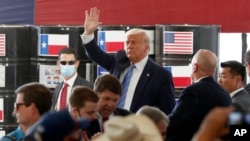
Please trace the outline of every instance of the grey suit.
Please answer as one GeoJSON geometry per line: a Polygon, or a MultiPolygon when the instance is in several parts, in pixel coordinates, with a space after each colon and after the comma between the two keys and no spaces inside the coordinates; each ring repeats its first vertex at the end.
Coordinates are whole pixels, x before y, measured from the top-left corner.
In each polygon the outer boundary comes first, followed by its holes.
{"type": "Polygon", "coordinates": [[[244,88],[248,93],[249,95],[250,93],[250,83],[248,83],[244,88]]]}
{"type": "MultiPolygon", "coordinates": [[[[58,96],[59,98],[60,91],[63,85],[63,82],[62,82],[60,83],[56,86],[56,87],[54,91],[52,102],[52,108],[50,109],[55,109],[55,107],[57,102],[58,96]]],[[[93,84],[90,82],[84,79],[78,75],[77,75],[76,79],[73,85],[73,87],[76,86],[80,85],[90,87],[91,89],[93,88],[93,84]]]]}
{"type": "Polygon", "coordinates": [[[234,103],[241,107],[242,109],[242,110],[246,112],[249,107],[250,109],[250,96],[247,91],[243,89],[243,90],[240,91],[235,94],[232,98],[232,103],[234,103]]]}

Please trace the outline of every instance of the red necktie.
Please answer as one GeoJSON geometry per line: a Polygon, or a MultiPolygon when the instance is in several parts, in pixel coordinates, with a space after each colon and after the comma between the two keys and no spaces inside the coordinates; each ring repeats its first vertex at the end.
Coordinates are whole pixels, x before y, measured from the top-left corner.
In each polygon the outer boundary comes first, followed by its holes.
{"type": "Polygon", "coordinates": [[[67,90],[68,84],[66,83],[65,82],[63,88],[61,92],[60,103],[60,110],[64,109],[65,107],[66,109],[67,101],[67,90]]]}

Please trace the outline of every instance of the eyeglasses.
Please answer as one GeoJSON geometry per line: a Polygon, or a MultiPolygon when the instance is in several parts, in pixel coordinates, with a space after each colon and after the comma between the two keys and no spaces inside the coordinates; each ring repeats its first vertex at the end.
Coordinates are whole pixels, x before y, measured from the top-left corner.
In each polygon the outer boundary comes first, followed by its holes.
{"type": "Polygon", "coordinates": [[[77,62],[72,60],[70,61],[60,61],[61,66],[62,65],[67,65],[65,64],[72,65],[73,65],[77,62]]]}
{"type": "Polygon", "coordinates": [[[15,110],[18,110],[20,106],[25,105],[25,103],[16,103],[14,104],[15,110]]]}

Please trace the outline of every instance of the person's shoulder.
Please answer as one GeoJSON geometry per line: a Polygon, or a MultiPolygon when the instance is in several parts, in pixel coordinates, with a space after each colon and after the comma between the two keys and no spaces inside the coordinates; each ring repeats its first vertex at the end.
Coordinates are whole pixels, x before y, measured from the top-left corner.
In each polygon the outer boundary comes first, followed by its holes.
{"type": "Polygon", "coordinates": [[[77,77],[74,83],[74,85],[81,85],[86,86],[92,88],[93,88],[93,83],[85,79],[79,75],[77,75],[77,77]]]}
{"type": "Polygon", "coordinates": [[[148,61],[150,67],[159,71],[163,71],[164,72],[169,73],[171,72],[167,70],[162,66],[153,60],[149,58],[148,61]]]}
{"type": "Polygon", "coordinates": [[[64,82],[59,82],[56,86],[55,88],[59,88],[63,83],[64,82]]]}
{"type": "Polygon", "coordinates": [[[115,59],[116,57],[117,62],[122,64],[130,62],[128,56],[127,58],[125,50],[121,50],[117,51],[117,53],[115,55],[115,59]]]}
{"type": "Polygon", "coordinates": [[[22,132],[19,128],[19,126],[17,129],[4,136],[0,138],[0,141],[16,141],[20,138],[22,138],[21,135],[22,134],[24,134],[20,132],[22,132]]]}
{"type": "Polygon", "coordinates": [[[240,91],[236,93],[233,97],[234,99],[234,97],[237,98],[249,99],[248,101],[250,102],[249,100],[250,100],[250,96],[248,92],[247,91],[243,89],[243,90],[240,91]]]}
{"type": "Polygon", "coordinates": [[[54,89],[54,94],[58,93],[57,89],[58,90],[60,90],[63,84],[63,82],[61,82],[57,84],[54,89]]]}
{"type": "Polygon", "coordinates": [[[247,84],[246,84],[244,88],[247,89],[249,89],[250,91],[250,83],[249,83],[247,84]]]}
{"type": "Polygon", "coordinates": [[[3,135],[0,139],[0,141],[15,141],[16,139],[15,138],[11,136],[5,135],[4,137],[3,135]]]}
{"type": "Polygon", "coordinates": [[[126,54],[125,50],[121,49],[123,50],[118,50],[116,54],[122,54],[126,55],[126,54]]]}

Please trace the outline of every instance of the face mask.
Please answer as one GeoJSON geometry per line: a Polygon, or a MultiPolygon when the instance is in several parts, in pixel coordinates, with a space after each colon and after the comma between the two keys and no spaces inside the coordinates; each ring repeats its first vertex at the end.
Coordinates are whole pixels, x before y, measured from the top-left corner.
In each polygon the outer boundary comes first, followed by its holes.
{"type": "Polygon", "coordinates": [[[76,71],[75,66],[73,65],[61,65],[61,74],[65,77],[69,77],[73,75],[76,71]]]}

